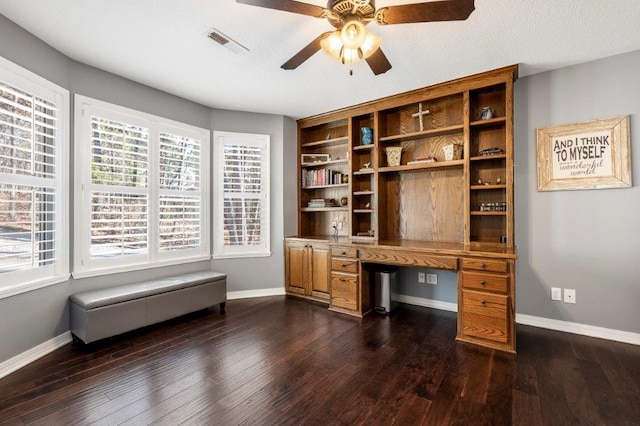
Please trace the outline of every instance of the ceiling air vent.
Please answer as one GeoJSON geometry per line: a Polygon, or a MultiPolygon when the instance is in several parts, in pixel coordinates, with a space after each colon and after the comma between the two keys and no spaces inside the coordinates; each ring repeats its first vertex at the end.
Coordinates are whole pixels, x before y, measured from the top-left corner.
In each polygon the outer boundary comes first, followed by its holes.
{"type": "Polygon", "coordinates": [[[224,34],[218,30],[214,28],[209,32],[208,37],[215,41],[217,43],[238,55],[246,54],[249,50],[234,40],[224,34]]]}

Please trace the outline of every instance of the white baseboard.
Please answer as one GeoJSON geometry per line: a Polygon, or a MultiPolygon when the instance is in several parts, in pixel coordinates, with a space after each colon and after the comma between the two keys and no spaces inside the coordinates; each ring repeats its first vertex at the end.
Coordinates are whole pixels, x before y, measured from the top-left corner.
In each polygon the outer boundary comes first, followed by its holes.
{"type": "Polygon", "coordinates": [[[71,333],[68,331],[51,339],[8,360],[1,363],[0,366],[0,379],[35,361],[40,358],[71,342],[72,338],[71,333]]]}
{"type": "Polygon", "coordinates": [[[457,312],[457,304],[455,303],[444,302],[440,301],[417,297],[400,294],[392,294],[392,299],[403,303],[442,310],[454,312],[457,312]]]}
{"type": "Polygon", "coordinates": [[[227,292],[227,299],[229,300],[260,297],[282,295],[286,294],[284,287],[279,288],[261,289],[257,290],[235,291],[227,292]]]}
{"type": "Polygon", "coordinates": [[[606,328],[571,322],[557,320],[521,314],[516,314],[516,322],[520,324],[575,334],[598,338],[637,345],[640,345],[640,334],[613,329],[606,328]]]}
{"type": "MultiPolygon", "coordinates": [[[[563,332],[581,335],[637,345],[640,345],[640,334],[576,323],[520,314],[516,314],[516,323],[563,332]]],[[[457,304],[410,296],[399,294],[393,294],[392,298],[400,302],[420,306],[449,311],[457,312],[457,304]]]]}

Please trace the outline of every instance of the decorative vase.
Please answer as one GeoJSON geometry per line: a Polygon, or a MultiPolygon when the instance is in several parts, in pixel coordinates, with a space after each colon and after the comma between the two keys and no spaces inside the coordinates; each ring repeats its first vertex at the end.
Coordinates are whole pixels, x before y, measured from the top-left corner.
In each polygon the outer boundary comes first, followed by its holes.
{"type": "Polygon", "coordinates": [[[494,112],[492,108],[487,106],[488,107],[483,107],[481,113],[481,117],[479,117],[483,120],[487,120],[493,118],[494,114],[494,112]]]}
{"type": "Polygon", "coordinates": [[[399,166],[401,161],[401,157],[402,147],[387,147],[386,149],[386,153],[388,166],[399,166]]]}
{"type": "Polygon", "coordinates": [[[363,127],[361,128],[362,138],[362,144],[364,145],[368,145],[373,143],[373,129],[370,127],[363,127]]]}
{"type": "Polygon", "coordinates": [[[340,203],[342,206],[346,206],[348,202],[348,201],[347,197],[342,197],[340,201],[340,203]]]}
{"type": "Polygon", "coordinates": [[[462,158],[463,145],[457,144],[449,144],[442,147],[444,155],[445,162],[446,161],[458,160],[462,158]]]}

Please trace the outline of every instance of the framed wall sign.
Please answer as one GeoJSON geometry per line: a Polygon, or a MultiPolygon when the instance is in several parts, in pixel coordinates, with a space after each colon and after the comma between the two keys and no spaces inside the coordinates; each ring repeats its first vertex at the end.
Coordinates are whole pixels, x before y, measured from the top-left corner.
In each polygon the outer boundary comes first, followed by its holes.
{"type": "Polygon", "coordinates": [[[631,167],[629,125],[629,115],[612,118],[588,121],[578,123],[546,127],[537,129],[537,169],[538,191],[591,189],[631,187],[631,167]]]}

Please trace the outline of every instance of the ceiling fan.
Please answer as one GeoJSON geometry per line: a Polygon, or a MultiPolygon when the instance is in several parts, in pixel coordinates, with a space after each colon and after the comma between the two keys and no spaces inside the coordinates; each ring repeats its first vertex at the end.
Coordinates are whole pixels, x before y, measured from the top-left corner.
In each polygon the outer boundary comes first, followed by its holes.
{"type": "Polygon", "coordinates": [[[293,0],[235,0],[239,3],[284,11],[326,19],[337,29],[320,35],[280,67],[286,70],[295,69],[321,49],[331,56],[350,66],[350,73],[352,73],[352,64],[364,59],[375,75],[382,74],[391,69],[391,65],[379,46],[382,40],[364,27],[374,20],[380,25],[457,20],[465,20],[474,11],[474,0],[444,0],[384,7],[376,9],[374,0],[328,0],[326,8],[293,0]]]}

